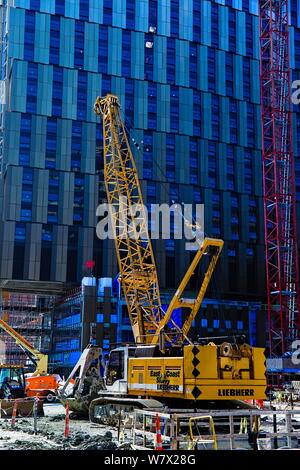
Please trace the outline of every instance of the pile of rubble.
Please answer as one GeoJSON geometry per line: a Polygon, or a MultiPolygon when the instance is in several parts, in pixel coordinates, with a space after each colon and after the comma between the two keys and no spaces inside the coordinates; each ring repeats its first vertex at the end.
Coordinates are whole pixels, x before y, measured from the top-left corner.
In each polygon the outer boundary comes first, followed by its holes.
{"type": "Polygon", "coordinates": [[[0,420],[1,437],[0,444],[0,449],[7,450],[48,450],[52,449],[59,450],[114,450],[131,449],[130,442],[123,441],[121,444],[117,439],[114,431],[106,430],[105,427],[98,429],[90,429],[90,423],[86,422],[82,424],[79,430],[77,430],[78,426],[74,427],[69,437],[64,437],[63,431],[64,423],[64,415],[59,415],[39,420],[38,432],[34,432],[33,419],[17,419],[13,429],[11,426],[11,421],[6,419],[0,420]]]}

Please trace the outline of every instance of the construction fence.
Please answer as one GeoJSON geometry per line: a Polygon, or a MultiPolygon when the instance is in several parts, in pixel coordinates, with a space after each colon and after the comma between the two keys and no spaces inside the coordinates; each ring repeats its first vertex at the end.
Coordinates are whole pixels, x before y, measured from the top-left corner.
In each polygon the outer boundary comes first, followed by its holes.
{"type": "Polygon", "coordinates": [[[124,416],[120,421],[118,434],[122,437],[126,430],[130,432],[132,444],[135,449],[150,450],[158,449],[158,441],[161,450],[236,450],[240,449],[251,450],[267,450],[283,448],[300,449],[300,410],[255,410],[209,411],[205,413],[172,412],[168,413],[158,413],[154,411],[136,410],[129,416],[124,416]],[[157,418],[159,422],[159,435],[157,428],[157,418]]]}

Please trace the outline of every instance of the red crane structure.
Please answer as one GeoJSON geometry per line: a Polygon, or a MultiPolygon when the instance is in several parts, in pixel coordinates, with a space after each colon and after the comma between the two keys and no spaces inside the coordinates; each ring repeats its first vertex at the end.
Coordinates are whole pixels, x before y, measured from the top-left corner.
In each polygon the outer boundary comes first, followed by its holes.
{"type": "Polygon", "coordinates": [[[288,0],[259,0],[260,28],[260,76],[261,98],[262,146],[264,213],[267,293],[268,305],[268,326],[270,357],[281,357],[285,353],[291,351],[291,343],[299,337],[299,275],[296,224],[295,183],[292,126],[291,83],[289,45],[289,27],[288,0]]]}

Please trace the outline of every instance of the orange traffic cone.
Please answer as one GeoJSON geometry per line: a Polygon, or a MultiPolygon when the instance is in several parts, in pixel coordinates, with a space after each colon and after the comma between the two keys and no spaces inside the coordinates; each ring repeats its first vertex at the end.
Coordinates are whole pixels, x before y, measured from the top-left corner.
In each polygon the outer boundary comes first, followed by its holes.
{"type": "Polygon", "coordinates": [[[157,412],[156,414],[156,450],[162,450],[162,446],[161,429],[159,417],[157,412]]]}
{"type": "Polygon", "coordinates": [[[17,398],[14,402],[13,411],[11,421],[11,427],[13,428],[15,426],[15,422],[17,414],[18,402],[17,398]]]}
{"type": "Polygon", "coordinates": [[[68,438],[69,436],[70,438],[70,434],[69,417],[69,404],[67,401],[66,408],[66,413],[65,424],[64,437],[68,438]]]}

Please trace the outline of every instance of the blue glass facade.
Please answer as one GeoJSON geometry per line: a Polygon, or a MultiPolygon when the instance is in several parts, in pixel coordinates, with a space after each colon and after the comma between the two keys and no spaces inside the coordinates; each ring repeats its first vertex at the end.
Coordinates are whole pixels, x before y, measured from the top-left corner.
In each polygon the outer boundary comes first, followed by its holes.
{"type": "MultiPolygon", "coordinates": [[[[113,243],[100,243],[95,237],[96,205],[105,197],[101,178],[102,158],[102,132],[93,110],[94,99],[109,92],[119,95],[147,203],[177,202],[205,204],[205,230],[208,236],[220,237],[225,240],[218,281],[219,293],[228,298],[261,298],[264,293],[264,245],[263,230],[259,77],[259,32],[257,0],[165,0],[14,0],[14,6],[0,7],[8,21],[6,86],[7,102],[5,112],[2,185],[1,278],[10,278],[75,282],[82,277],[85,260],[96,259],[98,276],[115,276],[117,269],[113,243]]],[[[178,285],[192,255],[184,250],[185,241],[169,240],[153,242],[157,259],[161,288],[173,289],[178,285]]],[[[297,0],[291,0],[291,27],[292,64],[295,79],[299,79],[300,61],[300,29],[297,0]]],[[[295,136],[296,176],[299,200],[300,171],[298,144],[300,140],[300,115],[295,108],[295,136]]]]}
{"type": "MultiPolygon", "coordinates": [[[[223,300],[205,298],[201,306],[200,313],[192,324],[191,335],[193,339],[218,336],[245,335],[248,344],[255,345],[264,340],[265,320],[262,310],[262,305],[258,302],[254,302],[223,300]]],[[[85,311],[90,310],[85,305],[86,299],[91,297],[91,292],[86,293],[81,291],[75,295],[62,297],[53,310],[52,340],[51,349],[49,353],[50,366],[61,373],[68,373],[67,369],[73,367],[84,348],[83,340],[84,336],[83,331],[90,328],[87,321],[85,311]]],[[[94,299],[96,307],[95,314],[92,323],[94,331],[93,339],[102,347],[104,355],[117,344],[134,343],[132,331],[125,301],[119,294],[119,286],[115,286],[105,294],[98,292],[94,299]]],[[[177,309],[174,313],[173,318],[178,325],[182,325],[182,309],[177,309]]],[[[162,295],[163,309],[166,309],[171,300],[170,296],[162,295]]]]}

